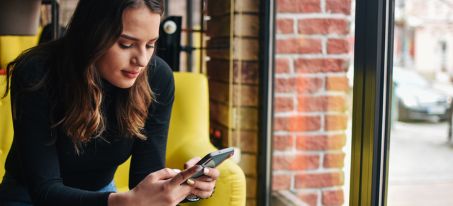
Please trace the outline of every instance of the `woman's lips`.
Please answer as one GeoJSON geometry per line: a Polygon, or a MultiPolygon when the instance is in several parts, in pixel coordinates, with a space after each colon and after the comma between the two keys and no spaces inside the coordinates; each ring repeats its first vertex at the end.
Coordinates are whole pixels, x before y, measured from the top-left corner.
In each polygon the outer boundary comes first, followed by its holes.
{"type": "Polygon", "coordinates": [[[132,71],[122,70],[121,72],[123,75],[124,76],[131,79],[137,78],[140,73],[139,71],[132,71]]]}

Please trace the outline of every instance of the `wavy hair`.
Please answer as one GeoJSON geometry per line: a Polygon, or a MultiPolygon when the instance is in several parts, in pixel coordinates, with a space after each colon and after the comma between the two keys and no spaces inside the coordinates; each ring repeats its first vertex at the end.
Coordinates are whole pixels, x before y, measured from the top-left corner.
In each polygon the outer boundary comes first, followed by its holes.
{"type": "MultiPolygon", "coordinates": [[[[9,85],[10,78],[14,76],[14,70],[31,61],[34,57],[44,54],[50,57],[46,64],[50,68],[41,80],[31,87],[24,90],[36,90],[43,87],[47,87],[51,100],[51,120],[52,128],[57,128],[71,138],[78,152],[81,145],[93,138],[99,137],[105,130],[105,118],[102,113],[101,107],[104,97],[101,77],[94,65],[97,60],[117,41],[122,31],[122,15],[125,9],[146,6],[152,12],[162,15],[164,8],[161,0],[80,0],[65,34],[62,38],[33,48],[23,53],[7,66],[7,80],[9,85]],[[62,116],[55,116],[56,110],[61,111],[62,116]]],[[[148,82],[148,67],[139,76],[131,88],[121,90],[115,100],[116,119],[121,135],[131,137],[146,139],[143,130],[148,113],[148,109],[153,100],[153,94],[148,82]]],[[[9,86],[7,86],[4,97],[9,92],[9,86]]],[[[13,108],[13,118],[16,112],[13,108]]],[[[18,95],[22,91],[17,91],[18,95]]]]}

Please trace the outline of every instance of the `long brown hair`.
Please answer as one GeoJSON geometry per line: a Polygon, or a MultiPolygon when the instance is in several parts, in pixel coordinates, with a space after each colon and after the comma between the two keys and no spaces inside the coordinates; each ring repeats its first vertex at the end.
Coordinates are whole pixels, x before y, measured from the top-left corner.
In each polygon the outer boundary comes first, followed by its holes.
{"type": "MultiPolygon", "coordinates": [[[[14,76],[14,70],[28,63],[35,57],[45,54],[49,57],[46,66],[50,67],[46,75],[38,82],[26,90],[35,90],[46,86],[52,100],[51,107],[52,127],[61,129],[67,136],[71,137],[77,150],[81,144],[101,135],[105,129],[105,122],[101,106],[104,97],[101,77],[94,65],[97,60],[116,42],[122,31],[122,14],[126,8],[146,6],[152,13],[163,14],[163,4],[161,0],[80,0],[64,36],[58,40],[38,46],[22,54],[7,66],[7,82],[14,76]],[[55,116],[56,110],[62,110],[62,116],[55,116]]],[[[138,77],[133,87],[120,91],[116,100],[116,119],[122,136],[132,137],[147,139],[142,130],[148,114],[148,108],[153,100],[152,92],[148,82],[148,67],[138,77]]],[[[13,117],[15,112],[13,99],[13,117]]],[[[5,94],[7,94],[9,87],[7,87],[5,94]]],[[[22,92],[17,90],[16,94],[22,92]]]]}

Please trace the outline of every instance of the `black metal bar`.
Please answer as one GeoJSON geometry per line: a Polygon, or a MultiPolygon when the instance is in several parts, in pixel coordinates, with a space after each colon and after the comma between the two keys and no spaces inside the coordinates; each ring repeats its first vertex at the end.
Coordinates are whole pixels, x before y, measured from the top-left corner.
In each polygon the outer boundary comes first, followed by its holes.
{"type": "Polygon", "coordinates": [[[170,9],[169,4],[170,0],[164,0],[164,11],[165,9],[164,14],[164,18],[162,19],[164,19],[170,15],[170,9]]]}
{"type": "Polygon", "coordinates": [[[370,1],[362,0],[356,1],[356,21],[354,69],[354,76],[352,146],[352,161],[351,178],[350,201],[350,205],[357,206],[365,205],[376,206],[380,206],[385,205],[386,175],[388,168],[388,149],[390,111],[391,73],[391,61],[392,51],[390,46],[392,42],[388,42],[392,39],[391,28],[393,26],[392,11],[393,0],[370,1]]]}
{"type": "Polygon", "coordinates": [[[264,0],[260,5],[260,46],[259,50],[260,72],[259,86],[260,102],[261,104],[259,110],[259,127],[258,154],[258,164],[257,197],[257,203],[261,206],[270,206],[270,201],[272,180],[271,175],[272,138],[273,102],[274,93],[273,89],[274,79],[275,35],[275,31],[274,27],[275,23],[275,0],[264,0]]]}
{"type": "MultiPolygon", "coordinates": [[[[192,0],[186,0],[186,29],[188,30],[192,30],[193,28],[193,24],[192,19],[193,11],[192,0]]],[[[192,70],[192,52],[187,52],[186,60],[187,66],[187,71],[191,72],[192,70]]],[[[186,44],[188,48],[193,46],[193,43],[192,32],[186,32],[187,42],[186,44]]]]}
{"type": "Polygon", "coordinates": [[[52,14],[51,18],[52,36],[53,41],[59,37],[59,5],[57,1],[58,0],[52,0],[51,5],[51,14],[52,14]]]}
{"type": "Polygon", "coordinates": [[[200,73],[202,73],[204,72],[203,67],[204,69],[204,58],[203,49],[201,49],[202,48],[204,47],[204,34],[206,31],[204,27],[204,20],[205,22],[204,15],[206,14],[205,9],[205,0],[200,0],[200,28],[199,30],[200,34],[200,50],[199,63],[200,67],[199,69],[200,73]]]}
{"type": "Polygon", "coordinates": [[[391,106],[393,101],[392,98],[395,95],[392,95],[393,91],[393,62],[394,40],[394,26],[395,0],[389,0],[388,4],[388,27],[387,25],[388,30],[387,34],[388,38],[387,44],[388,50],[385,54],[388,60],[387,69],[387,78],[389,83],[387,83],[387,89],[386,93],[388,98],[387,99],[386,115],[387,121],[386,129],[384,130],[385,134],[384,144],[383,151],[383,170],[381,170],[385,173],[381,176],[385,179],[382,180],[383,184],[381,184],[380,193],[382,194],[381,199],[381,205],[383,206],[387,205],[388,185],[389,166],[390,144],[390,132],[392,120],[391,106]]]}

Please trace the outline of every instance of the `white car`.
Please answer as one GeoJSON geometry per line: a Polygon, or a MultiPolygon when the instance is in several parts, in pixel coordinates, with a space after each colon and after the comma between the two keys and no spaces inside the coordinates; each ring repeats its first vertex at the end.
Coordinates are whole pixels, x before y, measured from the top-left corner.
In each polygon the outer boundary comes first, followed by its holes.
{"type": "Polygon", "coordinates": [[[422,76],[413,70],[398,68],[400,67],[394,67],[393,78],[395,85],[394,90],[398,108],[398,120],[406,121],[417,120],[423,120],[434,121],[445,120],[448,118],[450,107],[450,98],[443,92],[432,87],[430,83],[422,76]]]}

